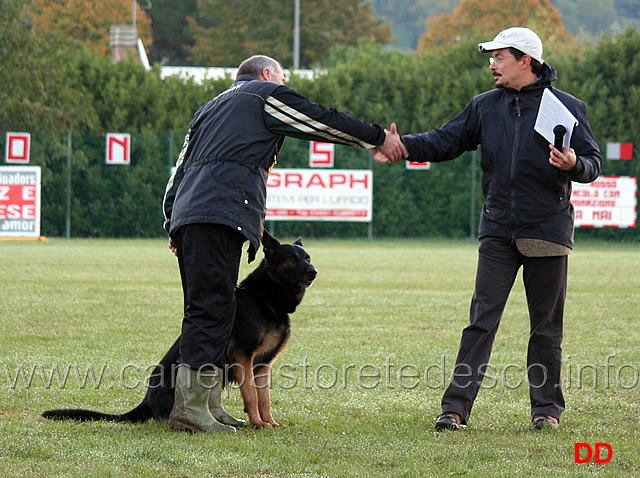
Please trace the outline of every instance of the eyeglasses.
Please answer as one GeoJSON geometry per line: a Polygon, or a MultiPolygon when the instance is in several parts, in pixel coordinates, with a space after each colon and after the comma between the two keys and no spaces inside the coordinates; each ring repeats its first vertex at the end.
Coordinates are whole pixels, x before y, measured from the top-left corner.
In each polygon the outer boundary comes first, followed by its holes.
{"type": "Polygon", "coordinates": [[[508,56],[506,57],[499,56],[495,57],[489,57],[489,61],[490,65],[497,64],[502,64],[508,56]]]}

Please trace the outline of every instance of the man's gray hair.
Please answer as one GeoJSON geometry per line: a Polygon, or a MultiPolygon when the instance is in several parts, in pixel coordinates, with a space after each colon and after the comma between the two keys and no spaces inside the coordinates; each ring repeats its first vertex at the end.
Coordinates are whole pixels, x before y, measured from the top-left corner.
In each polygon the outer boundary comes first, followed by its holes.
{"type": "Polygon", "coordinates": [[[283,70],[281,65],[276,60],[264,55],[255,55],[243,61],[240,65],[237,72],[236,78],[241,75],[248,75],[259,78],[264,68],[268,68],[273,75],[283,70]]]}

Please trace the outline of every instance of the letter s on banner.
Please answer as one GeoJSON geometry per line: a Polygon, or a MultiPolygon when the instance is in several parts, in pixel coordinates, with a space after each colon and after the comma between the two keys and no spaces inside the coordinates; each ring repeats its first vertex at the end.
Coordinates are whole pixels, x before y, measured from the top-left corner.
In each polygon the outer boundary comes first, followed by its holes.
{"type": "Polygon", "coordinates": [[[321,167],[334,168],[335,146],[333,143],[329,143],[310,141],[309,167],[321,167]]]}

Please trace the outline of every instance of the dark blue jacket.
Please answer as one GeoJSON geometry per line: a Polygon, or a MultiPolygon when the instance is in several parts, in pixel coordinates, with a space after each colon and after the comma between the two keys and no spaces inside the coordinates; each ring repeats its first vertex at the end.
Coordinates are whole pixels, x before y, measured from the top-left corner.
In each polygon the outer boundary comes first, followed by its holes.
{"type": "Polygon", "coordinates": [[[480,220],[479,237],[529,238],[542,239],[573,247],[574,213],[570,200],[572,181],[587,183],[595,180],[601,172],[602,164],[599,148],[589,124],[584,103],[576,98],[557,89],[551,90],[580,122],[572,134],[571,145],[577,156],[577,164],[571,171],[565,172],[549,164],[549,143],[533,130],[543,91],[550,87],[557,74],[553,68],[545,64],[538,81],[517,91],[509,88],[499,88],[477,95],[460,114],[440,128],[426,133],[402,136],[402,139],[409,152],[408,160],[437,162],[451,160],[468,151],[472,151],[481,146],[482,185],[485,198],[480,220]]]}
{"type": "Polygon", "coordinates": [[[345,113],[313,103],[286,86],[241,74],[231,87],[201,107],[195,114],[173,173],[167,185],[163,203],[166,230],[171,234],[183,225],[197,223],[213,223],[227,225],[243,234],[257,251],[261,239],[266,208],[266,184],[268,172],[275,163],[285,137],[290,136],[311,140],[337,143],[370,149],[383,143],[385,138],[384,128],[379,125],[365,123],[345,113]]]}

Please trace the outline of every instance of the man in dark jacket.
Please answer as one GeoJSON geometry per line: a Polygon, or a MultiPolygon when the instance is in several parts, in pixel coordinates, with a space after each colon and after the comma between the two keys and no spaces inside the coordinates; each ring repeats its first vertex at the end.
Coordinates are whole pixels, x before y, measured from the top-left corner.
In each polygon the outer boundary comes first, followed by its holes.
{"type": "Polygon", "coordinates": [[[487,367],[493,343],[504,308],[518,271],[522,265],[530,319],[530,333],[527,358],[532,420],[536,428],[557,427],[565,404],[561,387],[563,316],[567,282],[567,257],[573,245],[574,213],[570,200],[572,181],[586,183],[597,179],[602,167],[599,149],[590,127],[583,102],[551,86],[557,72],[543,60],[542,42],[534,32],[526,28],[514,27],[501,32],[491,41],[479,44],[480,51],[490,53],[490,67],[497,88],[476,96],[458,116],[438,129],[422,134],[401,136],[412,161],[446,161],[482,146],[482,183],[485,200],[479,226],[480,245],[475,290],[471,303],[470,323],[463,331],[451,382],[442,398],[442,413],[436,420],[437,430],[465,428],[487,367]],[[533,130],[544,89],[549,89],[579,121],[571,136],[570,148],[557,149],[533,130]]]}
{"type": "Polygon", "coordinates": [[[243,423],[225,413],[212,416],[210,410],[220,410],[220,369],[226,365],[225,351],[230,337],[235,311],[235,287],[237,283],[242,243],[250,241],[249,261],[253,259],[261,239],[266,208],[266,183],[268,173],[275,163],[285,136],[343,144],[382,151],[395,159],[406,153],[393,124],[391,133],[379,125],[365,123],[345,113],[316,104],[284,85],[283,70],[280,64],[271,58],[259,55],[245,60],[238,69],[236,80],[231,87],[204,105],[195,113],[175,168],[167,186],[163,203],[165,227],[171,238],[169,245],[178,258],[184,296],[184,310],[174,407],[168,423],[174,429],[213,432],[232,432],[243,423]]]}

